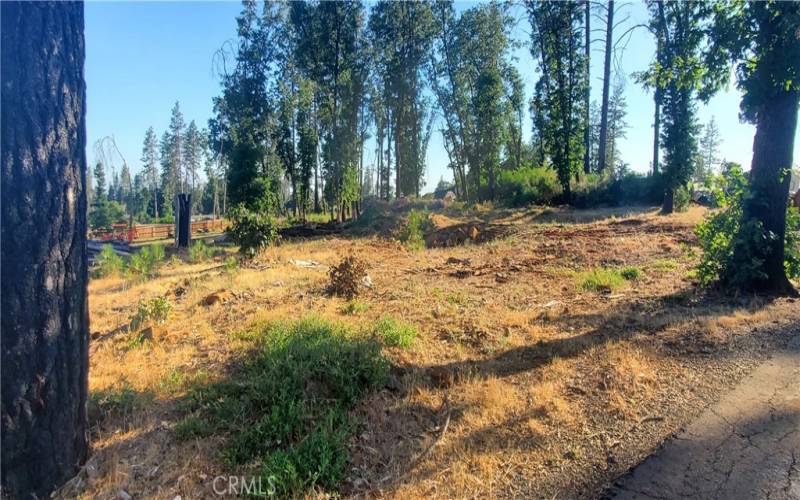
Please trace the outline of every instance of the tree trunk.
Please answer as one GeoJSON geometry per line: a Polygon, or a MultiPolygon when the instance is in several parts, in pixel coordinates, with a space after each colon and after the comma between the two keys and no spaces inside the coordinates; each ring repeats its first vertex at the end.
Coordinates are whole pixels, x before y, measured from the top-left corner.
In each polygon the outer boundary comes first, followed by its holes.
{"type": "Polygon", "coordinates": [[[610,76],[611,54],[613,36],[614,0],[609,0],[607,8],[608,9],[607,18],[604,70],[600,131],[598,149],[598,171],[603,172],[606,165],[606,144],[608,128],[608,118],[609,96],[610,76]]]}
{"type": "Polygon", "coordinates": [[[590,24],[591,12],[589,0],[585,0],[585,77],[584,104],[585,108],[584,113],[585,124],[584,125],[584,173],[587,174],[591,173],[590,156],[591,147],[590,126],[590,94],[591,90],[590,83],[590,45],[591,41],[590,32],[590,24]]]}
{"type": "Polygon", "coordinates": [[[670,187],[665,188],[665,189],[661,213],[664,215],[668,215],[673,213],[674,209],[674,189],[670,187]]]}
{"type": "Polygon", "coordinates": [[[2,395],[2,497],[17,498],[43,497],[74,474],[87,455],[88,329],[87,300],[85,110],[83,4],[78,2],[2,2],[2,183],[1,303],[2,395]]]}
{"type": "Polygon", "coordinates": [[[657,86],[654,92],[654,126],[653,149],[652,172],[654,176],[659,173],[659,163],[660,141],[660,114],[662,90],[657,86]]]}
{"type": "Polygon", "coordinates": [[[796,294],[786,275],[784,267],[785,251],[786,214],[789,192],[790,174],[793,158],[794,139],[800,102],[800,92],[783,92],[777,97],[771,100],[758,112],[753,147],[753,154],[750,177],[751,195],[744,206],[743,223],[754,221],[761,223],[765,234],[775,234],[774,238],[768,240],[763,258],[762,270],[765,275],[763,279],[751,283],[752,288],[782,294],[796,294]]]}

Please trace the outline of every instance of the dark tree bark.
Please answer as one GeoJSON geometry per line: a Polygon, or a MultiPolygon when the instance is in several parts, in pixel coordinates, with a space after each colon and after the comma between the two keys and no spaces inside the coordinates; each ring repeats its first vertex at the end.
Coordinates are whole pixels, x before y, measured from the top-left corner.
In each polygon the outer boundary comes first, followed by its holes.
{"type": "Polygon", "coordinates": [[[786,218],[790,181],[790,171],[793,159],[794,138],[797,125],[800,91],[781,92],[777,98],[769,100],[757,114],[750,179],[752,193],[744,207],[743,224],[756,220],[761,223],[765,232],[777,235],[769,242],[763,264],[764,278],[751,284],[752,288],[782,294],[797,294],[786,276],[784,267],[786,218]]]}
{"type": "Polygon", "coordinates": [[[590,24],[591,12],[589,0],[585,0],[585,83],[586,87],[584,91],[584,107],[585,105],[584,116],[585,121],[584,128],[584,172],[588,175],[591,171],[591,160],[590,156],[591,150],[590,121],[590,51],[591,37],[590,24]]]}
{"type": "Polygon", "coordinates": [[[666,215],[672,214],[674,211],[674,189],[670,187],[666,187],[664,193],[662,205],[661,214],[666,215]]]}
{"type": "Polygon", "coordinates": [[[85,111],[83,4],[76,2],[2,2],[2,183],[2,239],[1,243],[2,311],[2,496],[16,498],[43,497],[75,473],[87,454],[87,418],[88,318],[87,301],[85,111]]]}
{"type": "Polygon", "coordinates": [[[603,88],[602,97],[601,119],[598,150],[598,171],[603,172],[606,165],[606,144],[608,129],[608,118],[609,98],[610,76],[611,54],[613,39],[614,0],[609,0],[607,7],[607,21],[605,46],[603,88]]]}

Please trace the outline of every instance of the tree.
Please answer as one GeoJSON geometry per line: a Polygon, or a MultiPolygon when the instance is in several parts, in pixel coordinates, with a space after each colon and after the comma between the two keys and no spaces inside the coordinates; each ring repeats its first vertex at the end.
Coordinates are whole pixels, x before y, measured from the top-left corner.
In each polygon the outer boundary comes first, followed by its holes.
{"type": "Polygon", "coordinates": [[[614,0],[609,0],[607,7],[606,28],[604,58],[604,71],[602,96],[600,129],[598,161],[598,171],[603,172],[605,168],[607,156],[606,155],[608,124],[609,95],[610,89],[610,74],[611,56],[613,41],[614,13],[614,0]]]}
{"type": "Polygon", "coordinates": [[[616,169],[621,162],[618,147],[619,140],[625,138],[628,125],[626,120],[627,112],[627,103],[624,95],[625,83],[624,79],[618,77],[614,85],[613,92],[609,102],[606,146],[605,150],[606,154],[606,166],[616,169]]]}
{"type": "Polygon", "coordinates": [[[590,102],[591,87],[590,70],[591,38],[591,2],[588,0],[584,0],[585,17],[584,22],[584,31],[585,35],[584,48],[584,76],[586,83],[584,90],[584,173],[588,175],[591,171],[591,147],[590,102]]]}
{"type": "MultiPolygon", "coordinates": [[[[542,137],[545,147],[556,170],[566,199],[571,199],[570,181],[572,177],[578,175],[583,158],[584,102],[585,75],[582,50],[582,4],[565,2],[528,2],[527,7],[532,29],[532,53],[537,60],[541,74],[535,90],[536,110],[541,116],[534,119],[538,134],[542,137]]],[[[601,130],[601,148],[603,143],[601,130]]]]}
{"type": "Polygon", "coordinates": [[[2,495],[14,498],[44,497],[76,472],[87,456],[88,332],[86,228],[86,159],[83,6],[81,2],[3,2],[0,6],[2,22],[2,180],[0,190],[2,197],[1,293],[2,397],[2,495]]]}
{"type": "Polygon", "coordinates": [[[383,0],[377,3],[372,10],[369,23],[373,49],[384,89],[384,98],[393,123],[396,167],[396,184],[397,196],[413,194],[419,195],[424,171],[425,148],[427,141],[430,106],[426,102],[424,95],[423,65],[428,61],[435,31],[435,26],[430,2],[396,2],[383,0]]]}
{"type": "Polygon", "coordinates": [[[93,173],[95,179],[94,194],[97,199],[101,199],[106,197],[106,179],[104,166],[101,160],[96,163],[93,173]]]}
{"type": "MultiPolygon", "coordinates": [[[[169,133],[166,130],[162,135],[159,145],[159,154],[161,165],[161,188],[162,198],[165,205],[172,206],[174,197],[178,192],[179,187],[177,183],[177,179],[178,175],[176,171],[177,165],[172,159],[172,141],[169,133]]],[[[174,211],[172,210],[162,210],[165,215],[174,211]]]]}
{"type": "Polygon", "coordinates": [[[504,5],[495,3],[473,7],[456,16],[451,2],[438,2],[432,7],[437,28],[435,52],[430,68],[429,80],[445,123],[441,131],[454,175],[456,192],[460,197],[470,200],[493,199],[496,179],[504,144],[507,154],[521,162],[521,122],[523,97],[521,78],[511,63],[511,51],[516,46],[510,36],[513,21],[504,5]]]}
{"type": "Polygon", "coordinates": [[[186,179],[185,184],[187,184],[190,192],[195,193],[205,150],[204,134],[200,132],[194,120],[192,120],[187,127],[182,141],[183,145],[182,160],[185,172],[184,178],[186,179]]]}
{"type": "Polygon", "coordinates": [[[299,168],[300,172],[297,197],[301,219],[305,222],[306,212],[310,199],[312,175],[316,166],[318,142],[316,123],[313,104],[314,96],[313,84],[308,79],[303,79],[300,84],[298,95],[297,126],[299,137],[298,146],[299,168]]]}
{"type": "Polygon", "coordinates": [[[184,137],[184,130],[185,124],[182,112],[180,110],[180,105],[177,100],[171,112],[170,124],[167,135],[168,139],[168,153],[167,160],[170,165],[170,173],[173,177],[172,182],[175,187],[177,193],[181,193],[186,192],[188,187],[187,176],[184,171],[185,166],[184,137]]]}
{"type": "Polygon", "coordinates": [[[130,214],[133,214],[130,210],[132,191],[132,180],[129,167],[128,167],[127,163],[123,163],[120,173],[119,180],[119,198],[126,206],[130,214]]]}
{"type": "MultiPolygon", "coordinates": [[[[784,294],[796,294],[786,275],[785,267],[786,213],[795,134],[800,103],[800,39],[796,30],[800,23],[800,4],[793,2],[743,2],[739,1],[716,8],[713,36],[715,46],[724,48],[726,53],[710,52],[710,59],[715,62],[736,61],[736,85],[742,93],[741,118],[756,125],[750,176],[750,192],[745,199],[737,244],[734,250],[735,260],[745,259],[758,265],[758,272],[753,274],[745,285],[750,288],[784,294]]],[[[726,71],[720,79],[727,77],[726,71]]]]}
{"type": "Polygon", "coordinates": [[[152,126],[146,132],[143,147],[141,160],[142,166],[142,172],[144,176],[143,182],[144,186],[152,192],[153,209],[154,217],[158,219],[158,199],[159,169],[158,164],[159,160],[157,138],[152,126]]]}
{"type": "Polygon", "coordinates": [[[719,131],[713,116],[704,128],[704,132],[699,142],[699,151],[695,161],[695,169],[693,177],[694,182],[701,184],[712,174],[719,163],[719,146],[721,141],[719,131]]]}
{"type": "Polygon", "coordinates": [[[709,100],[721,83],[725,70],[716,55],[720,49],[708,46],[708,25],[713,6],[703,2],[663,2],[652,0],[648,4],[651,14],[650,26],[652,32],[660,35],[656,57],[648,71],[638,76],[639,81],[660,89],[663,109],[661,141],[664,152],[664,162],[661,174],[664,190],[662,213],[669,214],[674,210],[674,190],[683,189],[691,177],[697,150],[696,100],[709,100]]]}

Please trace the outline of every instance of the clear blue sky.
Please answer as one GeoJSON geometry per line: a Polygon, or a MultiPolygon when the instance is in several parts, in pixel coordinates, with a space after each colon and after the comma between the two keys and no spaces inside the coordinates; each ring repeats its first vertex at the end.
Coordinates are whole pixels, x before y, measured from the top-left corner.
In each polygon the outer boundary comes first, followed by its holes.
{"type": "MultiPolygon", "coordinates": [[[[219,94],[219,82],[212,70],[212,55],[225,41],[235,37],[235,18],[241,7],[239,2],[91,2],[86,2],[86,53],[88,160],[94,162],[93,143],[104,136],[112,136],[135,174],[139,169],[143,137],[147,128],[152,125],[159,136],[166,129],[174,102],[179,100],[186,122],[195,119],[200,127],[205,127],[212,113],[212,97],[219,94]]],[[[620,61],[619,72],[627,77],[626,95],[630,128],[620,146],[622,157],[635,170],[643,172],[649,168],[652,148],[652,97],[630,78],[631,73],[645,69],[653,57],[654,43],[646,29],[635,30],[620,61]]],[[[754,127],[738,122],[739,94],[732,85],[729,90],[721,92],[707,105],[699,108],[700,122],[705,123],[714,115],[722,135],[721,156],[749,167],[754,127]]],[[[517,51],[518,64],[529,97],[537,77],[527,44],[530,28],[523,10],[519,8],[515,13],[519,20],[513,36],[526,44],[517,51]]],[[[440,177],[452,178],[439,132],[435,132],[428,151],[427,188],[431,190],[440,177]]],[[[644,5],[637,2],[623,6],[619,20],[630,14],[630,19],[616,29],[621,33],[629,26],[645,22],[648,17],[644,5]]],[[[592,70],[592,99],[600,100],[602,68],[602,43],[596,43],[593,50],[592,70]]],[[[800,162],[800,141],[795,141],[794,163],[800,162]]],[[[373,161],[373,148],[367,146],[365,165],[373,161]]],[[[470,7],[470,3],[458,3],[458,9],[470,7]]],[[[601,28],[599,20],[593,20],[594,27],[601,28]]],[[[525,132],[530,135],[529,116],[525,132]]],[[[596,33],[594,38],[601,38],[603,33],[596,33]]]]}

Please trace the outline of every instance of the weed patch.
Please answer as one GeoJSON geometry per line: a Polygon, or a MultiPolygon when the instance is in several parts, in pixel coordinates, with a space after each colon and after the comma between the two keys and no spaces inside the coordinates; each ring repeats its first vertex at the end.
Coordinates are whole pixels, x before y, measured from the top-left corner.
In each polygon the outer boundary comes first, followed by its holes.
{"type": "Polygon", "coordinates": [[[364,336],[357,335],[342,325],[311,317],[294,322],[268,323],[249,330],[246,336],[253,344],[252,352],[229,379],[191,389],[186,405],[190,413],[177,427],[176,432],[181,439],[223,433],[228,437],[223,456],[231,466],[257,462],[261,464],[261,474],[267,484],[273,485],[279,497],[300,496],[317,488],[335,492],[345,476],[348,457],[347,439],[354,430],[348,412],[364,395],[384,381],[389,365],[381,353],[381,344],[364,336]]]}
{"type": "Polygon", "coordinates": [[[204,240],[195,240],[189,249],[189,258],[192,263],[197,263],[206,261],[212,258],[214,252],[212,248],[206,244],[204,240]]]}
{"type": "Polygon", "coordinates": [[[98,278],[122,274],[125,269],[125,262],[114,250],[111,244],[105,244],[96,259],[94,268],[92,275],[98,278]]]}
{"type": "Polygon", "coordinates": [[[411,346],[418,335],[417,329],[412,325],[395,319],[389,316],[384,316],[377,321],[374,327],[374,331],[383,341],[387,346],[394,347],[408,348],[411,346]]]}
{"type": "Polygon", "coordinates": [[[597,268],[582,272],[576,274],[578,286],[581,290],[587,291],[604,292],[609,292],[619,287],[624,283],[625,279],[619,271],[615,269],[603,268],[597,268]]]}
{"type": "Polygon", "coordinates": [[[365,303],[356,299],[351,299],[344,304],[340,309],[340,313],[348,315],[356,315],[367,311],[369,308],[368,304],[365,303]]]}
{"type": "Polygon", "coordinates": [[[641,271],[638,267],[632,266],[626,266],[620,270],[620,274],[625,280],[630,281],[638,279],[642,275],[641,271]]]}

